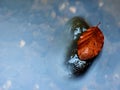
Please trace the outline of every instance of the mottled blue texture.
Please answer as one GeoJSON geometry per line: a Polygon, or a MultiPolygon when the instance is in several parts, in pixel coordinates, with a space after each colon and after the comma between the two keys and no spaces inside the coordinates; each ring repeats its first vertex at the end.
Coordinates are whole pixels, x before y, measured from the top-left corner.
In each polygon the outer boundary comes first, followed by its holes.
{"type": "Polygon", "coordinates": [[[120,0],[61,0],[0,0],[0,90],[120,90],[120,50],[120,15],[119,6],[120,0]],[[87,74],[82,78],[73,79],[69,78],[71,73],[65,68],[63,64],[65,57],[66,47],[69,43],[70,36],[68,38],[69,32],[65,29],[65,25],[68,20],[75,16],[80,16],[86,19],[91,26],[97,25],[100,20],[101,23],[100,28],[105,36],[105,42],[104,47],[100,56],[92,66],[87,74]]]}

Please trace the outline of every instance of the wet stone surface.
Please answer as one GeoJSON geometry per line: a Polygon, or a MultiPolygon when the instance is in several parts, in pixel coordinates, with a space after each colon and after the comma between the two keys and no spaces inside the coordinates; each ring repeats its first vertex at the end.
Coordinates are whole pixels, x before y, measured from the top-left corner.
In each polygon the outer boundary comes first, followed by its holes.
{"type": "Polygon", "coordinates": [[[94,60],[95,59],[85,61],[81,60],[78,58],[77,49],[77,44],[78,40],[80,37],[80,35],[90,27],[88,24],[83,18],[79,17],[74,17],[70,19],[67,24],[68,27],[67,27],[71,34],[72,38],[70,42],[70,45],[66,48],[68,48],[66,55],[66,59],[65,64],[66,65],[68,69],[70,69],[71,72],[73,76],[83,76],[87,71],[94,60]]]}

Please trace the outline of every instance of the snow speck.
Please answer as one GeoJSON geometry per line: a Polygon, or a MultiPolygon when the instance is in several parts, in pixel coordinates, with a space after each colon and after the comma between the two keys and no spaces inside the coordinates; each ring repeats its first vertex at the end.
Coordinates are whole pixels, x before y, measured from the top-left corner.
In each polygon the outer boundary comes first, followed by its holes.
{"type": "Polygon", "coordinates": [[[66,9],[69,5],[69,2],[65,2],[63,3],[59,6],[59,10],[62,11],[66,9]]]}
{"type": "Polygon", "coordinates": [[[113,79],[118,80],[120,79],[120,78],[119,74],[115,73],[113,76],[113,79]]]}
{"type": "Polygon", "coordinates": [[[34,88],[33,90],[39,90],[39,88],[40,88],[38,84],[36,84],[35,83],[34,88]]]}
{"type": "Polygon", "coordinates": [[[61,90],[59,88],[55,83],[51,82],[50,85],[50,86],[52,89],[53,90],[61,90]]]}
{"type": "Polygon", "coordinates": [[[73,6],[72,5],[69,9],[71,13],[76,13],[76,8],[73,6]]]}
{"type": "Polygon", "coordinates": [[[52,18],[55,18],[56,16],[56,15],[55,11],[52,11],[51,14],[52,18]]]}
{"type": "Polygon", "coordinates": [[[9,80],[8,79],[4,85],[3,84],[3,89],[7,90],[12,86],[12,82],[9,80]]]}
{"type": "Polygon", "coordinates": [[[99,7],[101,7],[105,4],[103,2],[99,2],[99,7]]]}
{"type": "Polygon", "coordinates": [[[23,48],[25,46],[26,42],[23,40],[22,39],[19,43],[20,48],[23,48]]]}
{"type": "Polygon", "coordinates": [[[66,6],[64,2],[61,6],[60,4],[59,10],[61,11],[64,10],[66,6]]]}

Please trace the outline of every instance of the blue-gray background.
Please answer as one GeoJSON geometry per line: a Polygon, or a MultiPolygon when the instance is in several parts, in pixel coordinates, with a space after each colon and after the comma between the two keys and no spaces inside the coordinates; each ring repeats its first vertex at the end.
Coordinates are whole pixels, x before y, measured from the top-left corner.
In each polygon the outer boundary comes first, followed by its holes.
{"type": "Polygon", "coordinates": [[[120,50],[120,0],[0,0],[0,90],[120,90],[120,50]],[[86,76],[81,79],[77,78],[78,79],[70,79],[70,72],[65,68],[63,64],[65,56],[66,48],[70,41],[65,37],[68,35],[67,30],[64,29],[65,25],[68,20],[75,16],[80,16],[84,18],[92,25],[96,25],[100,20],[101,24],[100,27],[104,34],[105,38],[105,42],[104,47],[102,53],[96,63],[92,65],[92,66],[86,76]]]}

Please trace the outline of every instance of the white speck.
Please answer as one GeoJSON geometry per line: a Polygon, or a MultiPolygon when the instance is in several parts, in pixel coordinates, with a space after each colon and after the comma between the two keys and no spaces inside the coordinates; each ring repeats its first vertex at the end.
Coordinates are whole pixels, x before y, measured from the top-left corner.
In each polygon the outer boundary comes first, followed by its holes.
{"type": "Polygon", "coordinates": [[[105,4],[103,2],[99,2],[99,7],[101,7],[105,4]]]}
{"type": "Polygon", "coordinates": [[[61,24],[65,24],[69,19],[65,17],[58,17],[60,16],[56,17],[59,19],[59,23],[61,24]]]}
{"type": "Polygon", "coordinates": [[[65,8],[69,6],[69,2],[66,2],[62,3],[59,7],[60,12],[61,11],[65,10],[65,8]]]}
{"type": "Polygon", "coordinates": [[[64,2],[59,8],[60,11],[64,10],[66,6],[64,2]]]}
{"type": "Polygon", "coordinates": [[[114,74],[113,78],[116,79],[120,79],[120,78],[119,74],[115,73],[117,74],[114,74]]]}
{"type": "Polygon", "coordinates": [[[67,18],[63,18],[66,23],[69,19],[67,18]]]}
{"type": "Polygon", "coordinates": [[[7,90],[12,86],[12,82],[9,80],[3,85],[3,89],[7,90]]]}
{"type": "Polygon", "coordinates": [[[54,19],[56,17],[56,13],[53,11],[52,10],[51,15],[54,19]]]}
{"type": "Polygon", "coordinates": [[[53,90],[60,90],[55,83],[51,82],[50,85],[50,86],[52,89],[53,90]]]}
{"type": "Polygon", "coordinates": [[[76,8],[73,6],[72,5],[69,9],[71,13],[76,13],[76,8]]]}
{"type": "Polygon", "coordinates": [[[26,43],[24,40],[21,40],[19,44],[20,48],[24,47],[26,43]]]}
{"type": "Polygon", "coordinates": [[[36,84],[35,83],[34,88],[33,90],[39,90],[39,86],[40,85],[36,84]]]}

